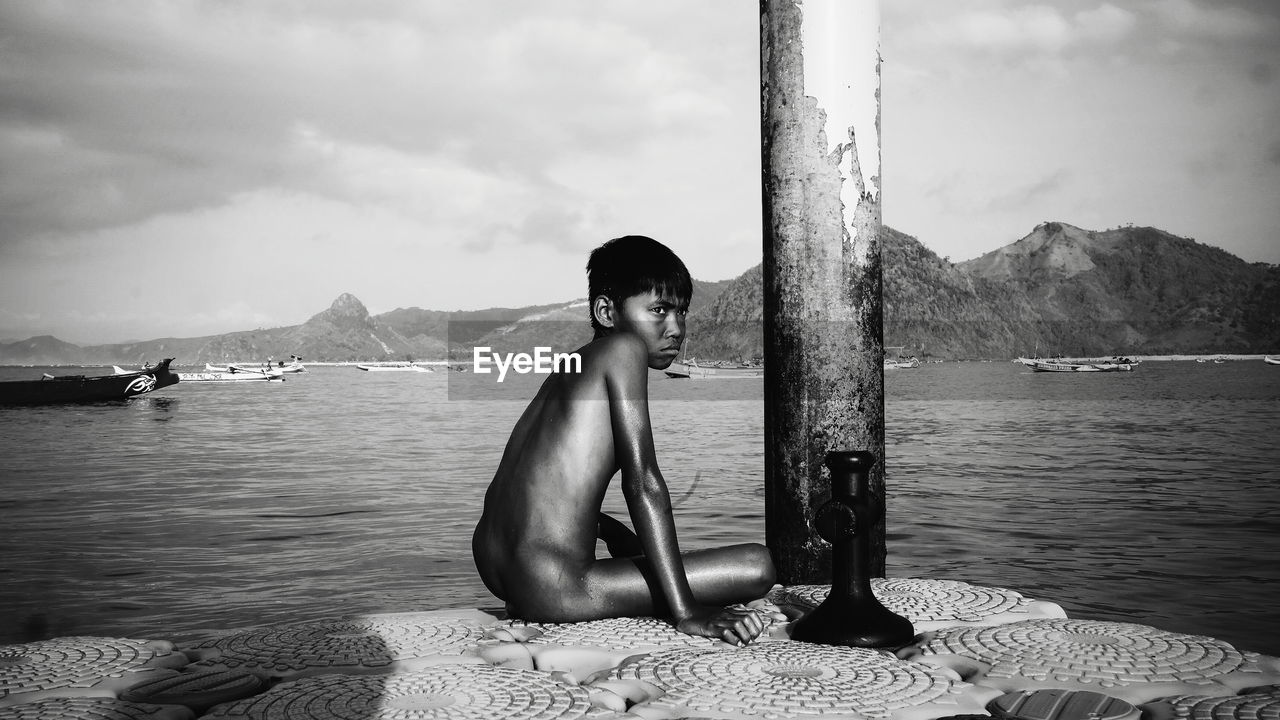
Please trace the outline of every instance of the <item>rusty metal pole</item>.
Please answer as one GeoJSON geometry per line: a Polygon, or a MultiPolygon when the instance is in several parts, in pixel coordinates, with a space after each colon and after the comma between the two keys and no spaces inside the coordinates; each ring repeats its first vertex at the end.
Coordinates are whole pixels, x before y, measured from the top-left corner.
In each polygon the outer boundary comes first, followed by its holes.
{"type": "MultiPolygon", "coordinates": [[[[823,464],[830,450],[867,450],[879,458],[870,472],[870,491],[884,495],[884,428],[882,278],[880,255],[879,0],[761,0],[762,172],[764,246],[766,533],[783,584],[831,582],[831,547],[814,531],[813,514],[829,495],[830,481],[823,464]]],[[[872,529],[871,573],[883,577],[885,552],[883,514],[872,529]]]]}

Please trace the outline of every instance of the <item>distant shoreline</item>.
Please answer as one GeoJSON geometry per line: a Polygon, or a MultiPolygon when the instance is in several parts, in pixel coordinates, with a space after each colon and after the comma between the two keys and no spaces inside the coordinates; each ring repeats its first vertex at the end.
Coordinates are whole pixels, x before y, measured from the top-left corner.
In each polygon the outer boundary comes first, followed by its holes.
{"type": "MultiPolygon", "coordinates": [[[[1231,361],[1254,360],[1262,360],[1271,354],[1234,354],[1215,353],[1198,355],[1184,354],[1160,355],[1119,355],[1088,357],[1069,357],[1065,356],[1052,358],[1069,362],[1103,362],[1111,360],[1116,357],[1125,357],[1139,361],[1182,361],[1211,360],[1218,359],[1231,361]]],[[[1011,362],[1017,362],[1016,358],[1011,362]]]]}
{"type": "MultiPolygon", "coordinates": [[[[1238,361],[1262,361],[1265,357],[1278,356],[1278,352],[1259,354],[1239,354],[1221,353],[1199,354],[1135,355],[1122,355],[1133,360],[1147,362],[1213,360],[1238,361]]],[[[0,367],[23,368],[49,367],[54,368],[85,368],[108,367],[121,364],[117,362],[63,364],[57,363],[0,363],[0,367]]],[[[404,365],[408,361],[303,361],[304,366],[340,367],[361,365],[372,366],[389,366],[404,365]]],[[[923,364],[971,362],[981,363],[1004,362],[1018,362],[1017,358],[1004,359],[981,359],[949,360],[922,359],[923,364]]],[[[1113,359],[1117,355],[1088,357],[1066,356],[1052,358],[1066,362],[1104,362],[1113,359]]],[[[422,360],[411,364],[423,366],[470,366],[470,361],[422,360]]],[[[261,361],[234,361],[230,364],[249,366],[262,365],[261,361]]],[[[178,362],[173,367],[185,367],[197,365],[198,363],[186,364],[178,362]]]]}

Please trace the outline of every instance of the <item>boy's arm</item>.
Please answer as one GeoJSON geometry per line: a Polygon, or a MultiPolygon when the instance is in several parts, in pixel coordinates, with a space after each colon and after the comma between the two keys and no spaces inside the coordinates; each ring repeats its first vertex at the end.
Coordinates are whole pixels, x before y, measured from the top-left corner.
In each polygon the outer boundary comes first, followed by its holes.
{"type": "Polygon", "coordinates": [[[621,472],[623,492],[647,561],[655,576],[678,628],[683,632],[720,638],[735,644],[744,644],[755,638],[763,628],[754,614],[733,610],[703,607],[694,599],[679,551],[668,489],[658,468],[647,404],[647,352],[642,343],[620,342],[617,354],[606,370],[615,453],[621,472]]]}
{"type": "Polygon", "coordinates": [[[622,475],[622,489],[646,558],[657,579],[669,608],[678,622],[693,614],[696,607],[679,552],[668,490],[658,468],[647,404],[647,352],[642,342],[618,342],[606,372],[615,455],[622,475]]]}

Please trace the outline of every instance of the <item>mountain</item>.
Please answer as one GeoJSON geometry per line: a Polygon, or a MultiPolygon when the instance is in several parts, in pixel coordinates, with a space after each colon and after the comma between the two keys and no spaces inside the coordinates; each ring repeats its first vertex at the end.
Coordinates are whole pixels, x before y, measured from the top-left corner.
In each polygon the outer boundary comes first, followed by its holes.
{"type": "Polygon", "coordinates": [[[1041,349],[1083,355],[1120,351],[1130,353],[1225,352],[1256,353],[1271,352],[1280,347],[1280,267],[1260,263],[1249,264],[1223,250],[1150,227],[1130,227],[1094,232],[1058,222],[1045,222],[1019,241],[959,265],[971,276],[1003,285],[1027,300],[1039,318],[1041,349]]]}
{"type": "MultiPolygon", "coordinates": [[[[886,226],[882,231],[884,339],[887,346],[902,346],[907,354],[946,359],[1006,359],[1035,352],[1087,356],[1192,353],[1273,353],[1280,348],[1280,266],[1248,263],[1219,249],[1148,227],[1092,231],[1049,221],[1016,242],[958,265],[939,257],[914,238],[886,226]]],[[[762,274],[759,265],[733,281],[697,321],[704,329],[691,333],[691,354],[709,357],[749,358],[762,354],[762,274]]]]}
{"type": "MultiPolygon", "coordinates": [[[[471,360],[474,347],[489,347],[494,352],[529,352],[536,346],[548,347],[557,352],[566,352],[574,350],[590,341],[593,335],[589,317],[588,302],[585,297],[559,305],[535,307],[513,312],[513,316],[502,318],[491,317],[492,313],[453,313],[449,323],[450,358],[460,360],[471,360]]],[[[733,285],[733,281],[706,282],[694,279],[693,284],[693,296],[690,303],[690,327],[696,326],[695,318],[718,299],[725,290],[733,285]]]]}
{"type": "Polygon", "coordinates": [[[5,364],[28,365],[78,364],[84,361],[85,349],[50,336],[46,335],[33,337],[23,340],[0,342],[0,358],[5,364]]]}
{"type": "MultiPolygon", "coordinates": [[[[1045,222],[1020,240],[958,265],[937,256],[916,239],[886,226],[882,232],[884,343],[923,357],[1004,359],[1030,353],[1078,355],[1204,353],[1274,353],[1280,349],[1280,267],[1244,261],[1224,251],[1147,226],[1090,231],[1059,222],[1045,222]]],[[[473,347],[488,346],[495,352],[531,352],[536,345],[569,352],[592,338],[585,298],[550,305],[449,312],[402,307],[373,317],[356,297],[343,293],[331,306],[300,325],[195,338],[169,338],[130,343],[81,347],[47,336],[0,343],[0,364],[133,364],[174,356],[180,365],[283,359],[294,353],[312,361],[366,361],[416,359],[470,359],[473,347]]],[[[690,353],[701,358],[753,358],[763,353],[763,292],[760,265],[729,281],[695,281],[689,317],[690,353]]]]}

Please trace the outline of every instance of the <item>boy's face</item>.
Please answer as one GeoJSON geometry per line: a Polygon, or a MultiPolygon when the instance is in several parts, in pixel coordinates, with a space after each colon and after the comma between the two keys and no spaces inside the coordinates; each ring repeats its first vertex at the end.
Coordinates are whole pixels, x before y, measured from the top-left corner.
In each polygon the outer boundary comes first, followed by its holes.
{"type": "Polygon", "coordinates": [[[659,295],[655,290],[626,298],[615,310],[613,327],[615,332],[627,332],[635,334],[644,339],[648,347],[649,367],[658,370],[668,368],[679,353],[685,335],[687,304],[670,295],[659,295]]]}

